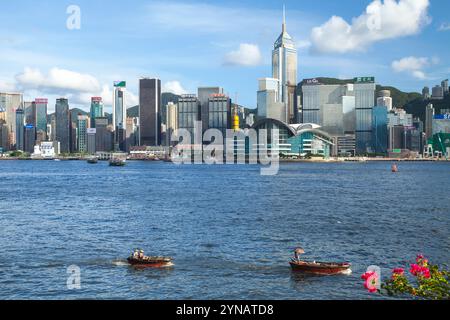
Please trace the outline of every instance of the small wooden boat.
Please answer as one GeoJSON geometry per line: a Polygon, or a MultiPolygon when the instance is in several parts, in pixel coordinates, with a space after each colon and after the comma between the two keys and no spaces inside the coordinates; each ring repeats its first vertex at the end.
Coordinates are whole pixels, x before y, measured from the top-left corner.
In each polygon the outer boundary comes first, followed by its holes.
{"type": "Polygon", "coordinates": [[[170,257],[156,256],[145,256],[143,250],[140,250],[136,249],[127,259],[128,263],[133,266],[136,267],[146,268],[148,267],[157,268],[171,266],[173,265],[172,260],[174,260],[170,257]]]}
{"type": "Polygon", "coordinates": [[[121,166],[125,166],[126,162],[126,160],[116,158],[109,160],[109,165],[111,166],[115,166],[119,167],[121,166]]]}
{"type": "Polygon", "coordinates": [[[147,256],[143,258],[136,258],[138,259],[131,257],[127,258],[128,263],[133,266],[138,267],[145,267],[143,268],[151,267],[156,268],[165,267],[173,265],[172,261],[173,259],[169,257],[147,257],[147,256]]]}
{"type": "Polygon", "coordinates": [[[310,262],[302,261],[300,258],[301,255],[305,253],[304,248],[296,248],[294,254],[294,258],[290,262],[291,267],[293,271],[305,273],[309,274],[322,275],[328,275],[343,274],[351,272],[351,264],[346,262],[342,263],[322,262],[315,262],[317,261],[310,262]]]}
{"type": "Polygon", "coordinates": [[[297,261],[293,259],[290,263],[293,271],[305,273],[309,274],[322,275],[327,275],[344,274],[350,272],[351,264],[349,263],[340,263],[318,262],[313,262],[297,261]]]}

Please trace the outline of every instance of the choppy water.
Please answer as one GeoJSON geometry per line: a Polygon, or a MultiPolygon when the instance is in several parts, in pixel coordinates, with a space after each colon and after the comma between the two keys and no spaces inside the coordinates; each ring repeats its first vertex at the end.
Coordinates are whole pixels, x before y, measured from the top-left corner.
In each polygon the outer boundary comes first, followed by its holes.
{"type": "Polygon", "coordinates": [[[374,297],[364,291],[360,277],[368,265],[380,265],[386,278],[390,268],[404,265],[420,252],[426,254],[435,263],[450,263],[450,163],[401,163],[398,174],[390,173],[390,163],[283,164],[279,175],[273,177],[261,176],[258,166],[176,166],[170,163],[130,162],[124,168],[110,167],[105,163],[90,165],[84,162],[38,162],[0,161],[0,299],[309,299],[362,299],[374,297]],[[292,250],[299,245],[305,246],[308,258],[335,261],[349,261],[353,263],[353,274],[331,277],[306,277],[293,274],[288,265],[292,250]],[[135,246],[145,248],[148,253],[175,256],[175,267],[156,270],[136,270],[126,265],[123,260],[135,246]],[[68,265],[78,265],[81,269],[81,290],[67,290],[68,265]]]}

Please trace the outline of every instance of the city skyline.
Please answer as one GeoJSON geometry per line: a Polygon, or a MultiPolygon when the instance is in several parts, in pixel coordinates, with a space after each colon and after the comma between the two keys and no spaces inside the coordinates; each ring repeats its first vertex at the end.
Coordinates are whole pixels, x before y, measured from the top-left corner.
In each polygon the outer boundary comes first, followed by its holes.
{"type": "MultiPolygon", "coordinates": [[[[119,14],[114,8],[78,1],[81,12],[81,30],[68,30],[66,26],[68,2],[38,6],[30,1],[8,3],[0,15],[3,26],[0,36],[6,49],[2,51],[3,71],[0,77],[0,91],[24,91],[24,102],[39,97],[49,97],[49,112],[53,112],[55,99],[62,96],[69,98],[71,106],[89,110],[91,96],[101,96],[105,100],[105,112],[111,112],[113,81],[127,80],[127,107],[138,105],[138,81],[143,75],[162,79],[162,90],[177,93],[195,93],[198,87],[215,85],[223,87],[232,98],[237,94],[239,104],[256,109],[257,80],[270,74],[272,40],[280,34],[283,3],[262,4],[249,1],[231,6],[220,2],[211,3],[185,2],[134,1],[132,6],[122,9],[120,13],[123,17],[136,16],[125,25],[118,23],[123,20],[111,18],[119,14]],[[21,19],[21,25],[13,24],[9,12],[15,12],[15,16],[28,15],[31,10],[35,18],[31,22],[21,19]],[[194,11],[205,19],[186,18],[194,11]],[[123,45],[114,51],[109,48],[122,41],[123,45]],[[186,19],[174,19],[182,11],[186,19]],[[236,23],[225,23],[216,17],[220,17],[236,23]],[[243,29],[236,35],[236,28],[243,29]]],[[[286,1],[288,30],[295,42],[299,61],[298,82],[303,79],[321,76],[352,78],[356,76],[375,76],[378,83],[393,85],[405,91],[420,91],[424,85],[431,87],[446,78],[450,70],[443,53],[448,51],[448,42],[442,41],[450,36],[443,12],[450,5],[444,1],[402,0],[398,2],[346,1],[339,4],[327,4],[326,8],[317,4],[286,1]],[[357,28],[358,21],[368,22],[374,9],[387,25],[394,13],[409,14],[409,22],[395,21],[397,30],[383,30],[383,22],[380,30],[361,36],[361,28],[357,28]],[[351,24],[354,17],[359,17],[345,35],[359,46],[353,47],[344,41],[337,45],[327,41],[330,36],[339,38],[344,22],[351,24]],[[418,41],[424,45],[417,46],[418,41]]]]}

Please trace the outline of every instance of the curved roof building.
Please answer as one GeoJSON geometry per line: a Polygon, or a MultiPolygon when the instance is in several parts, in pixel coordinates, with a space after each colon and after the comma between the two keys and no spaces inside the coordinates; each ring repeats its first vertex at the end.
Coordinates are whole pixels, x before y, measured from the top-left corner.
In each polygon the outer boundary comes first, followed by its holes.
{"type": "Polygon", "coordinates": [[[288,156],[315,155],[321,155],[325,157],[329,157],[331,152],[331,148],[333,144],[333,139],[328,133],[320,129],[319,125],[311,123],[301,124],[288,124],[276,119],[266,118],[267,119],[262,119],[255,123],[252,128],[256,130],[259,133],[261,129],[267,130],[267,134],[266,141],[258,141],[259,145],[264,144],[271,150],[276,146],[280,154],[288,156]],[[278,140],[276,144],[273,144],[272,139],[272,131],[278,129],[278,140]]]}

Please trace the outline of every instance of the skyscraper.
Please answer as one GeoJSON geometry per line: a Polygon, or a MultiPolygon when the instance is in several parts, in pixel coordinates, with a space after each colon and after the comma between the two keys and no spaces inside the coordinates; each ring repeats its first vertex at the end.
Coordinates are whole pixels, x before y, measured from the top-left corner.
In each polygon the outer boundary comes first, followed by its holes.
{"type": "Polygon", "coordinates": [[[24,151],[24,126],[25,114],[23,109],[22,108],[18,108],[15,113],[16,113],[15,125],[16,133],[15,131],[16,143],[16,150],[19,150],[24,151]]]}
{"type": "Polygon", "coordinates": [[[161,145],[161,80],[158,79],[140,78],[139,95],[139,100],[140,136],[139,141],[141,146],[157,146],[161,145]]]}
{"type": "Polygon", "coordinates": [[[102,97],[92,97],[91,100],[90,116],[90,120],[91,124],[90,123],[91,128],[95,128],[95,119],[98,117],[102,117],[104,116],[103,107],[102,97]]]}
{"type": "Polygon", "coordinates": [[[89,127],[89,117],[85,115],[78,115],[77,120],[77,148],[78,152],[82,153],[87,152],[87,130],[89,127]]]}
{"type": "Polygon", "coordinates": [[[34,125],[35,124],[27,124],[24,128],[24,151],[30,154],[34,152],[34,148],[36,139],[36,129],[34,125]]]}
{"type": "Polygon", "coordinates": [[[113,106],[113,126],[115,134],[114,135],[114,151],[125,151],[126,145],[126,105],[125,101],[126,81],[116,81],[114,83],[113,106]]]}
{"type": "Polygon", "coordinates": [[[205,132],[209,127],[209,100],[212,95],[221,94],[223,94],[223,89],[219,87],[199,87],[198,90],[198,98],[200,105],[201,112],[201,116],[203,132],[205,132]]]}
{"type": "Polygon", "coordinates": [[[377,106],[386,106],[388,111],[388,112],[392,110],[393,106],[393,100],[391,97],[391,91],[389,90],[382,90],[378,92],[377,99],[377,106]]]}
{"type": "Polygon", "coordinates": [[[36,98],[34,104],[34,117],[35,121],[34,126],[35,124],[36,133],[38,133],[43,136],[45,140],[47,129],[47,113],[48,99],[44,98],[36,98]]]}
{"type": "Polygon", "coordinates": [[[432,104],[428,104],[426,107],[426,111],[425,126],[425,131],[426,139],[428,139],[432,137],[433,133],[433,121],[435,113],[435,110],[432,104]]]}
{"type": "Polygon", "coordinates": [[[290,121],[286,116],[286,104],[280,102],[279,89],[279,85],[280,81],[278,79],[270,78],[259,79],[259,89],[257,93],[257,100],[258,116],[262,118],[269,118],[281,121],[287,123],[290,121]]]}
{"type": "Polygon", "coordinates": [[[277,102],[281,102],[286,104],[286,118],[288,119],[288,123],[296,122],[297,111],[294,103],[294,99],[297,82],[297,51],[294,43],[291,37],[287,32],[286,27],[285,10],[283,7],[283,17],[282,32],[274,44],[274,49],[272,53],[272,71],[273,75],[272,77],[279,80],[279,86],[277,102]]]}
{"type": "Polygon", "coordinates": [[[232,121],[231,106],[231,99],[227,96],[223,94],[214,94],[208,99],[209,103],[208,110],[209,110],[208,121],[209,119],[208,128],[212,128],[220,130],[222,133],[223,137],[226,137],[227,129],[232,129],[231,119],[232,121]]]}
{"type": "Polygon", "coordinates": [[[372,144],[374,148],[375,153],[383,154],[387,154],[388,144],[388,106],[375,106],[373,109],[373,116],[372,139],[372,144]]]}
{"type": "Polygon", "coordinates": [[[354,89],[356,117],[356,152],[359,154],[363,154],[372,151],[372,112],[375,102],[375,94],[376,86],[374,77],[361,77],[355,79],[354,89]]]}
{"type": "Polygon", "coordinates": [[[9,148],[13,147],[16,143],[16,137],[15,139],[16,129],[16,109],[23,108],[23,97],[21,93],[0,93],[0,107],[5,109],[6,115],[6,124],[8,129],[9,143],[9,148]]]}
{"type": "Polygon", "coordinates": [[[174,132],[178,129],[178,105],[171,102],[170,101],[166,107],[167,109],[167,114],[166,135],[166,146],[173,146],[172,140],[172,136],[174,132]]]}
{"type": "Polygon", "coordinates": [[[195,95],[182,95],[178,102],[178,129],[185,129],[189,131],[191,135],[192,139],[194,139],[194,134],[195,122],[200,120],[200,105],[198,100],[195,95]]]}
{"type": "Polygon", "coordinates": [[[60,153],[70,153],[71,150],[70,145],[71,145],[70,140],[70,123],[69,106],[68,99],[64,98],[60,98],[56,100],[55,113],[55,122],[56,128],[55,135],[56,141],[60,142],[60,153]]]}

